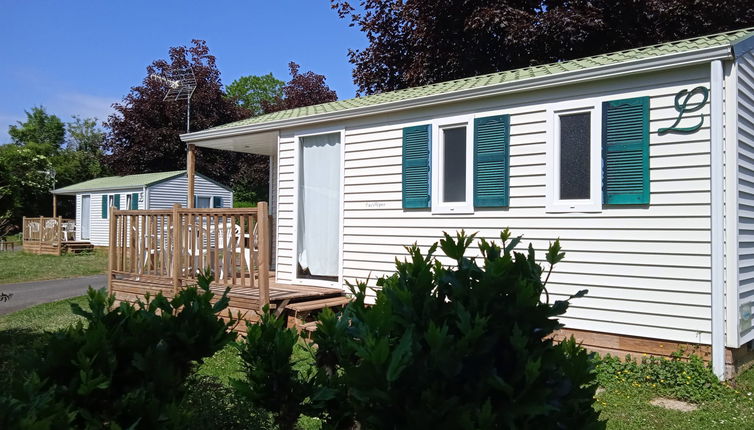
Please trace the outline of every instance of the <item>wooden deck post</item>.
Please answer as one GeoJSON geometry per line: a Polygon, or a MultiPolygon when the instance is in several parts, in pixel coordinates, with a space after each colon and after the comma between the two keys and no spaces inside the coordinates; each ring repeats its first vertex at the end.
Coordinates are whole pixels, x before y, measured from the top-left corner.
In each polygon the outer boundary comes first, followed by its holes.
{"type": "Polygon", "coordinates": [[[182,206],[178,203],[175,203],[173,207],[171,218],[171,223],[173,230],[173,250],[172,273],[173,295],[176,295],[181,285],[180,275],[182,264],[182,235],[181,216],[177,210],[182,206]]]}
{"type": "Polygon", "coordinates": [[[63,240],[62,233],[62,217],[57,217],[56,223],[55,234],[55,239],[57,242],[57,255],[61,255],[62,251],[62,244],[63,240]]]}
{"type": "Polygon", "coordinates": [[[52,217],[55,218],[57,217],[57,203],[56,194],[52,194],[53,201],[52,204],[53,208],[52,213],[52,217]]]}
{"type": "Polygon", "coordinates": [[[270,235],[268,206],[268,202],[259,202],[257,206],[258,238],[258,252],[259,294],[260,310],[266,305],[268,305],[270,300],[269,289],[270,247],[270,235]]]}
{"type": "Polygon", "coordinates": [[[114,274],[113,273],[117,256],[117,217],[111,210],[109,222],[109,245],[108,252],[109,256],[108,261],[108,294],[113,295],[113,286],[112,286],[114,274]]]}
{"type": "Polygon", "coordinates": [[[194,208],[195,192],[195,163],[196,159],[195,154],[195,145],[189,143],[188,147],[187,158],[187,175],[188,179],[187,206],[189,208],[194,208]]]}

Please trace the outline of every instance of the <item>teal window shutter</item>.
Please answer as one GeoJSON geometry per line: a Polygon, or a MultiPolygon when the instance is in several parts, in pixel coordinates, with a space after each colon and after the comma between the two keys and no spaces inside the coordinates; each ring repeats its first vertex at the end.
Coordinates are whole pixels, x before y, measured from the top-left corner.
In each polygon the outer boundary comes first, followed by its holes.
{"type": "Polygon", "coordinates": [[[133,210],[138,210],[138,205],[139,193],[132,193],[131,198],[131,205],[130,209],[133,210]]]}
{"type": "Polygon", "coordinates": [[[120,194],[115,194],[114,196],[113,203],[114,201],[113,205],[116,209],[120,209],[120,194]]]}
{"type": "Polygon", "coordinates": [[[488,117],[476,118],[474,122],[474,206],[479,207],[506,207],[509,203],[509,171],[510,115],[498,115],[488,117]]]}
{"type": "Polygon", "coordinates": [[[420,125],[422,126],[405,127],[403,131],[402,190],[403,208],[429,208],[431,203],[431,144],[430,125],[420,125]]]}
{"type": "Polygon", "coordinates": [[[649,97],[644,97],[612,101],[603,103],[603,202],[607,205],[649,204],[650,199],[649,164],[649,97]]]}
{"type": "Polygon", "coordinates": [[[220,196],[213,196],[213,208],[222,208],[222,197],[220,196]]]}
{"type": "Polygon", "coordinates": [[[106,195],[102,195],[101,198],[102,202],[101,209],[101,218],[103,219],[107,219],[108,215],[108,196],[106,195]]]}
{"type": "Polygon", "coordinates": [[[193,206],[194,208],[198,208],[199,204],[198,196],[194,195],[194,202],[193,206]]]}

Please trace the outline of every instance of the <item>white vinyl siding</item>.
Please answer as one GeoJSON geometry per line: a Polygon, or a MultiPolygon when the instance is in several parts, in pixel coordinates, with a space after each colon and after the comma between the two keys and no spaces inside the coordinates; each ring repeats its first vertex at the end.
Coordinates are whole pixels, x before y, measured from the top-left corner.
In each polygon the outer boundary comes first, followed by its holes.
{"type": "Polygon", "coordinates": [[[754,319],[751,315],[754,305],[754,54],[750,51],[737,58],[737,69],[736,73],[737,81],[737,157],[738,223],[738,309],[727,314],[737,315],[739,319],[740,337],[740,343],[744,343],[754,338],[754,330],[750,327],[754,319]]]}
{"type": "MultiPolygon", "coordinates": [[[[147,188],[149,209],[171,209],[175,203],[180,203],[182,207],[187,207],[188,180],[186,175],[183,175],[155,184],[147,188]]],[[[226,189],[198,175],[195,178],[195,195],[209,197],[214,196],[222,196],[222,208],[230,208],[233,204],[233,196],[232,191],[226,189]]]]}
{"type": "MultiPolygon", "coordinates": [[[[598,84],[585,84],[408,111],[346,122],[345,126],[344,183],[343,270],[344,280],[368,279],[373,286],[376,278],[394,271],[394,258],[406,255],[403,246],[416,242],[425,249],[447,232],[465,229],[489,240],[499,240],[499,232],[509,226],[515,235],[523,235],[525,244],[532,242],[541,259],[550,241],[560,237],[566,256],[549,281],[550,300],[557,300],[586,287],[588,296],[574,301],[563,321],[570,328],[705,344],[710,344],[710,157],[709,104],[694,115],[704,115],[704,126],[695,133],[658,135],[657,129],[672,124],[678,115],[673,106],[675,93],[701,85],[709,87],[709,67],[699,67],[618,79],[598,84]],[[585,97],[609,100],[650,96],[650,171],[651,195],[649,207],[602,208],[601,213],[547,213],[546,204],[547,111],[552,104],[585,97]],[[510,113],[510,208],[479,210],[469,215],[443,215],[425,211],[403,211],[401,193],[402,128],[427,123],[440,117],[468,114],[479,117],[510,113]]],[[[294,129],[281,132],[279,143],[278,259],[277,275],[280,282],[292,279],[294,129]]]]}
{"type": "MultiPolygon", "coordinates": [[[[109,212],[108,218],[102,219],[102,195],[111,195],[120,194],[120,209],[126,209],[127,195],[133,193],[138,193],[143,194],[143,188],[134,188],[134,189],[92,192],[81,193],[76,195],[76,236],[77,240],[85,240],[81,238],[81,196],[85,194],[91,196],[90,218],[91,217],[89,242],[96,246],[109,246],[109,212]]],[[[139,202],[139,209],[145,209],[143,197],[139,202]]]]}

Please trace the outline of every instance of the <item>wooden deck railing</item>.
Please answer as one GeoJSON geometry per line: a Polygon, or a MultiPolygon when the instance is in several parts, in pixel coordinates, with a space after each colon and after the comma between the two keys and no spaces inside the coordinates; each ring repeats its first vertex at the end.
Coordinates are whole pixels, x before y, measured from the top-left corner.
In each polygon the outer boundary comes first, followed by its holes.
{"type": "Polygon", "coordinates": [[[109,286],[111,293],[113,279],[138,280],[155,284],[172,285],[174,293],[184,285],[195,283],[197,274],[208,268],[213,272],[216,284],[231,286],[258,288],[260,307],[269,302],[270,228],[267,202],[260,202],[257,208],[221,209],[182,208],[178,205],[171,210],[119,210],[111,207],[109,235],[109,286]]]}
{"type": "Polygon", "coordinates": [[[24,249],[31,252],[48,253],[55,253],[60,254],[62,242],[70,240],[75,240],[75,220],[58,217],[41,217],[24,217],[22,224],[22,241],[24,249]]]}

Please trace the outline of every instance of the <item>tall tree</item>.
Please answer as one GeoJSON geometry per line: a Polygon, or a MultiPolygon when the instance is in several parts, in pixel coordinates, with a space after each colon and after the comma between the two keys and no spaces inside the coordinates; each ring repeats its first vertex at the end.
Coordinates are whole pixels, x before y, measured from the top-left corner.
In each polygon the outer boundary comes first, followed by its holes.
{"type": "Polygon", "coordinates": [[[336,92],[328,87],[325,82],[326,80],[325,75],[317,74],[311,71],[303,73],[299,72],[300,66],[294,62],[290,62],[289,67],[291,78],[282,89],[282,96],[271,102],[263,102],[263,106],[265,113],[330,102],[338,100],[336,92]]]}
{"type": "Polygon", "coordinates": [[[51,198],[49,192],[53,185],[52,174],[53,166],[49,157],[36,151],[38,144],[32,144],[31,147],[24,145],[0,145],[0,218],[9,219],[11,224],[19,227],[22,216],[36,216],[49,214],[51,198]]]}
{"type": "Polygon", "coordinates": [[[347,0],[331,0],[331,4],[338,14],[363,31],[369,43],[365,50],[349,50],[349,57],[354,66],[353,76],[361,94],[370,94],[533,65],[542,64],[740,28],[754,25],[754,11],[749,0],[727,0],[722,8],[717,0],[414,0],[360,0],[356,8],[347,0]]]}
{"type": "Polygon", "coordinates": [[[26,117],[26,121],[22,122],[20,121],[15,125],[10,126],[8,132],[14,144],[22,146],[33,145],[41,152],[50,154],[60,148],[65,139],[65,125],[56,115],[48,114],[43,106],[38,107],[34,107],[29,111],[25,111],[26,117]]]}
{"type": "MultiPolygon", "coordinates": [[[[112,105],[116,112],[110,116],[105,124],[108,132],[105,142],[105,149],[110,152],[105,159],[110,168],[117,174],[130,174],[181,169],[186,167],[186,146],[178,136],[186,131],[186,102],[168,102],[163,100],[168,88],[162,80],[154,79],[153,75],[164,75],[172,69],[192,67],[198,84],[191,100],[191,131],[200,130],[249,117],[249,112],[224,95],[215,57],[211,53],[203,40],[192,40],[192,45],[169,48],[169,58],[156,60],[146,68],[146,75],[141,84],[133,87],[121,102],[112,105]]],[[[199,171],[224,183],[233,182],[246,167],[257,162],[267,162],[262,159],[244,154],[206,149],[197,149],[197,167],[199,171]]]]}
{"type": "Polygon", "coordinates": [[[271,103],[283,96],[283,89],[285,82],[279,80],[270,73],[269,74],[258,76],[253,75],[245,76],[239,78],[226,87],[226,92],[228,97],[234,100],[242,107],[246,109],[254,116],[264,114],[263,103],[271,103]]]}
{"type": "Polygon", "coordinates": [[[73,114],[73,121],[66,124],[67,137],[66,142],[66,148],[81,151],[95,155],[101,155],[106,133],[97,126],[97,118],[83,118],[73,114]]]}

